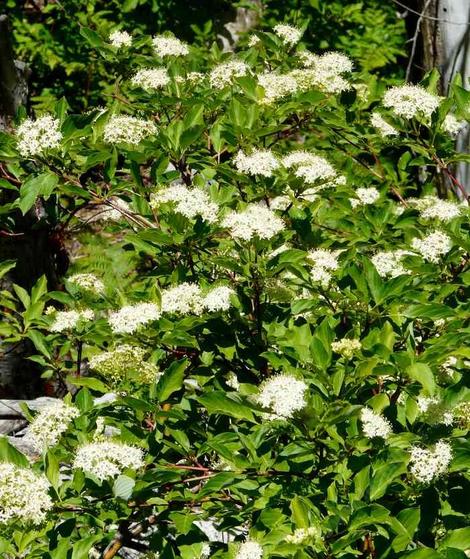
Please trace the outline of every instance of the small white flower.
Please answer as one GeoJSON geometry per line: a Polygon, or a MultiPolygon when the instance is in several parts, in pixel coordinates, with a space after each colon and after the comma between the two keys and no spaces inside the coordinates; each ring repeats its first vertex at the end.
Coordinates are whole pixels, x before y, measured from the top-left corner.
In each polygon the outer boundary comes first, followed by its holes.
{"type": "Polygon", "coordinates": [[[270,104],[281,98],[294,94],[298,88],[297,80],[289,74],[280,74],[273,72],[266,72],[258,76],[258,83],[264,90],[264,97],[261,101],[266,104],[270,104]]]}
{"type": "Polygon", "coordinates": [[[170,78],[166,69],[164,68],[146,68],[138,70],[131,80],[131,84],[134,86],[139,87],[147,91],[160,89],[166,86],[170,82],[170,78]]]}
{"type": "Polygon", "coordinates": [[[393,432],[390,422],[381,415],[376,413],[368,407],[364,407],[361,411],[361,419],[363,426],[363,431],[366,437],[371,438],[380,438],[387,439],[393,432]]]}
{"type": "Polygon", "coordinates": [[[40,155],[47,150],[59,147],[63,136],[60,130],[60,124],[59,120],[49,115],[46,115],[35,120],[31,119],[24,120],[18,128],[16,133],[18,138],[18,150],[23,157],[30,157],[40,155]]]}
{"type": "Polygon", "coordinates": [[[128,468],[136,470],[142,468],[144,464],[143,453],[141,449],[118,442],[106,441],[98,441],[81,446],[78,450],[73,463],[73,468],[82,470],[86,473],[90,474],[101,480],[113,478],[121,474],[124,469],[128,468]]]}
{"type": "Polygon", "coordinates": [[[442,124],[442,128],[451,136],[454,137],[458,135],[466,126],[466,122],[463,120],[458,120],[453,114],[447,114],[442,124]]]}
{"type": "Polygon", "coordinates": [[[374,204],[380,197],[380,192],[376,188],[372,187],[367,188],[362,187],[355,189],[355,194],[357,198],[350,198],[350,202],[352,207],[354,208],[358,206],[374,204]]]}
{"type": "Polygon", "coordinates": [[[164,290],[161,295],[162,305],[162,312],[173,314],[190,314],[190,313],[198,315],[202,314],[204,310],[204,302],[201,289],[197,284],[185,282],[173,287],[164,290]]]}
{"type": "Polygon", "coordinates": [[[259,44],[261,40],[260,39],[257,35],[253,34],[249,37],[248,43],[248,47],[252,48],[259,44]]]}
{"type": "Polygon", "coordinates": [[[434,263],[439,262],[439,257],[448,253],[452,247],[452,242],[449,236],[442,232],[437,230],[422,239],[416,238],[412,239],[412,248],[421,254],[425,260],[434,263]]]}
{"type": "Polygon", "coordinates": [[[139,304],[125,306],[109,315],[108,319],[112,332],[119,334],[131,334],[147,323],[157,320],[161,315],[159,308],[153,303],[137,303],[139,304]]]}
{"type": "Polygon", "coordinates": [[[149,383],[155,382],[161,373],[153,363],[149,363],[145,358],[145,349],[140,347],[127,344],[123,344],[112,350],[98,354],[90,358],[89,363],[90,369],[98,373],[113,382],[121,382],[127,379],[130,373],[136,373],[137,377],[140,382],[149,383]]]}
{"type": "Polygon", "coordinates": [[[79,311],[75,310],[65,311],[58,311],[55,315],[54,320],[50,327],[50,331],[55,332],[61,332],[74,329],[86,322],[93,320],[94,316],[93,310],[88,309],[79,311]]]}
{"type": "Polygon", "coordinates": [[[370,258],[378,273],[382,277],[397,277],[397,276],[409,273],[401,263],[401,259],[410,253],[410,251],[400,250],[401,249],[393,251],[386,251],[378,252],[370,258]]]}
{"type": "Polygon", "coordinates": [[[174,37],[164,36],[157,36],[152,39],[154,49],[156,54],[161,57],[174,56],[186,56],[189,52],[189,48],[185,43],[174,37]]]}
{"type": "Polygon", "coordinates": [[[132,42],[132,38],[129,33],[125,31],[116,30],[110,34],[109,39],[111,45],[117,48],[126,47],[131,46],[132,42]]]}
{"type": "Polygon", "coordinates": [[[190,189],[183,185],[175,184],[150,195],[150,206],[154,209],[165,203],[173,203],[175,211],[183,215],[189,219],[193,219],[199,215],[203,220],[212,223],[217,222],[219,206],[211,200],[210,195],[199,188],[192,188],[190,189]]]}
{"type": "Polygon", "coordinates": [[[451,201],[441,199],[435,196],[429,195],[419,199],[409,199],[408,203],[419,211],[421,218],[430,220],[433,219],[445,222],[451,221],[461,215],[463,209],[461,205],[451,201]]]}
{"type": "Polygon", "coordinates": [[[207,293],[203,299],[203,304],[206,309],[211,312],[226,311],[231,307],[231,297],[234,295],[235,291],[227,286],[220,286],[212,289],[207,293]]]}
{"type": "Polygon", "coordinates": [[[255,399],[262,407],[270,409],[275,415],[284,418],[291,418],[295,412],[302,410],[306,406],[305,394],[308,389],[307,385],[302,381],[290,375],[284,374],[275,375],[261,384],[259,393],[255,399]]]}
{"type": "Polygon", "coordinates": [[[241,544],[235,557],[235,559],[262,559],[263,555],[263,549],[261,545],[257,542],[252,540],[248,540],[241,544]]]}
{"type": "Polygon", "coordinates": [[[377,112],[373,112],[370,121],[373,127],[376,128],[379,133],[382,137],[396,136],[399,135],[398,130],[384,119],[381,114],[377,112]]]}
{"type": "Polygon", "coordinates": [[[283,220],[277,216],[268,208],[264,206],[256,204],[249,204],[246,209],[240,212],[232,212],[228,214],[222,222],[222,226],[230,229],[233,236],[245,240],[249,240],[256,236],[262,239],[270,239],[276,235],[286,227],[283,220]]]}
{"type": "Polygon", "coordinates": [[[34,449],[40,452],[46,451],[47,449],[56,445],[59,441],[62,435],[68,428],[73,419],[79,416],[79,412],[77,408],[71,405],[66,404],[61,399],[44,408],[36,415],[28,428],[27,433],[24,438],[25,442],[32,445],[34,449]]]}
{"type": "Polygon", "coordinates": [[[306,528],[299,528],[295,530],[293,534],[286,535],[285,541],[292,544],[299,545],[307,543],[313,539],[318,539],[321,535],[321,531],[317,526],[313,526],[306,528]]]}
{"type": "Polygon", "coordinates": [[[297,81],[298,86],[300,90],[305,91],[312,89],[317,89],[326,93],[337,94],[347,90],[351,87],[347,80],[341,74],[352,72],[353,67],[353,63],[346,55],[336,52],[329,52],[319,56],[304,50],[299,56],[305,68],[292,71],[291,74],[297,81]]]}
{"type": "Polygon", "coordinates": [[[157,128],[153,122],[126,115],[112,115],[104,128],[104,142],[112,144],[127,143],[133,145],[137,145],[145,138],[156,133],[157,128]]]}
{"type": "Polygon", "coordinates": [[[213,68],[209,75],[209,79],[211,87],[221,89],[233,83],[234,79],[247,75],[249,71],[249,68],[247,64],[238,60],[232,60],[220,64],[213,68]]]}
{"type": "Polygon", "coordinates": [[[0,524],[4,524],[14,522],[18,529],[18,523],[38,525],[44,522],[48,511],[52,509],[53,502],[48,493],[50,485],[46,477],[42,474],[38,474],[27,468],[18,467],[16,465],[4,462],[0,464],[0,524]]]}
{"type": "Polygon", "coordinates": [[[446,472],[449,465],[452,459],[452,451],[451,446],[446,442],[441,440],[436,443],[434,449],[429,449],[415,446],[411,448],[410,453],[411,474],[415,477],[417,481],[427,484],[446,472]]]}
{"type": "Polygon", "coordinates": [[[296,27],[288,24],[277,24],[273,29],[274,33],[279,37],[280,37],[284,45],[291,47],[297,44],[300,40],[302,36],[302,31],[296,27]]]}
{"type": "Polygon", "coordinates": [[[71,275],[68,279],[69,282],[75,285],[84,291],[88,291],[92,293],[99,294],[103,293],[105,289],[104,283],[93,274],[87,273],[71,275]]]}
{"type": "Polygon", "coordinates": [[[226,383],[229,387],[235,390],[239,390],[240,386],[240,384],[237,377],[235,373],[231,372],[227,375],[226,383]]]}
{"type": "Polygon", "coordinates": [[[439,106],[441,101],[440,97],[430,93],[420,86],[406,84],[406,85],[393,87],[386,91],[383,100],[383,105],[391,110],[397,115],[409,120],[419,115],[423,115],[426,119],[430,119],[432,114],[439,106]]]}
{"type": "Polygon", "coordinates": [[[251,154],[247,155],[240,150],[237,154],[233,161],[238,171],[252,176],[260,175],[266,177],[271,177],[274,171],[279,167],[279,163],[275,155],[269,150],[253,150],[251,154]]]}
{"type": "Polygon", "coordinates": [[[331,347],[333,351],[342,355],[348,358],[351,358],[355,352],[360,350],[362,346],[361,342],[356,339],[344,338],[340,339],[342,340],[332,342],[331,347]]]}

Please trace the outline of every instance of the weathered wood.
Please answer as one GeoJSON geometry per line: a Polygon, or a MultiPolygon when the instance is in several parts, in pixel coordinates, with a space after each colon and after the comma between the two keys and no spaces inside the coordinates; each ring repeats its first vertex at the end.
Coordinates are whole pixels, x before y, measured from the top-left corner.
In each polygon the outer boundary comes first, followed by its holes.
{"type": "Polygon", "coordinates": [[[20,106],[26,104],[28,92],[27,85],[27,77],[28,71],[27,66],[23,63],[15,60],[12,42],[12,34],[7,15],[3,14],[0,17],[0,129],[8,127],[10,120],[16,113],[20,106]]]}

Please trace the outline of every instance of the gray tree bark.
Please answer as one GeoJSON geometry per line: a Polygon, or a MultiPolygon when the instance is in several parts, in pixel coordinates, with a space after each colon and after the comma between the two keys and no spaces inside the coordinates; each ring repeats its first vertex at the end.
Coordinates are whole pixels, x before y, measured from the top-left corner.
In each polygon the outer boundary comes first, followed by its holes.
{"type": "MultiPolygon", "coordinates": [[[[470,0],[421,0],[414,5],[418,12],[422,13],[421,21],[422,57],[423,69],[427,71],[437,67],[441,74],[441,93],[447,94],[451,82],[457,73],[461,74],[464,88],[470,90],[470,0]]],[[[469,193],[470,191],[470,164],[461,162],[456,169],[456,177],[469,193]]],[[[457,142],[457,149],[461,152],[469,153],[470,149],[470,129],[468,125],[459,135],[457,142]]]]}
{"type": "Polygon", "coordinates": [[[28,70],[24,63],[15,60],[13,48],[11,39],[12,35],[7,15],[3,14],[0,17],[0,129],[4,129],[8,127],[11,119],[16,113],[20,106],[26,104],[28,91],[27,86],[27,78],[28,70]]]}

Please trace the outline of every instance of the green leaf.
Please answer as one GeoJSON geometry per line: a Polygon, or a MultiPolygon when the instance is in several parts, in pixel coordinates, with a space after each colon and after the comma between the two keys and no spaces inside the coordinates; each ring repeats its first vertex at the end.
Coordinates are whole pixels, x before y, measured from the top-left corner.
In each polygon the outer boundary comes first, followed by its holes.
{"type": "Polygon", "coordinates": [[[161,402],[165,401],[175,392],[181,389],[183,385],[185,371],[189,363],[188,359],[184,359],[173,362],[163,374],[157,383],[156,392],[156,398],[161,402]]]}
{"type": "Polygon", "coordinates": [[[55,455],[50,451],[48,451],[45,458],[45,473],[47,478],[57,492],[59,485],[59,462],[55,455]]]}
{"type": "Polygon", "coordinates": [[[402,462],[393,462],[379,467],[373,470],[373,474],[371,475],[370,494],[370,499],[375,500],[381,497],[385,494],[387,488],[397,477],[406,472],[406,465],[402,462]]]}
{"type": "Polygon", "coordinates": [[[311,525],[309,517],[309,513],[310,505],[309,501],[304,497],[296,495],[292,500],[290,506],[291,511],[292,515],[292,520],[297,528],[307,528],[311,525]]]}
{"type": "Polygon", "coordinates": [[[51,359],[51,354],[47,346],[46,337],[40,331],[36,330],[30,329],[27,333],[28,338],[32,341],[36,349],[48,358],[51,359]]]}
{"type": "Polygon", "coordinates": [[[24,216],[29,209],[33,206],[37,199],[37,198],[41,196],[47,199],[51,195],[58,183],[58,178],[54,173],[46,172],[36,176],[28,178],[26,182],[21,186],[20,193],[20,198],[18,205],[24,216]]]}
{"type": "Polygon", "coordinates": [[[89,388],[97,392],[104,393],[108,393],[110,390],[108,386],[98,379],[91,377],[77,377],[69,375],[67,378],[67,381],[76,386],[81,386],[89,388]]]}
{"type": "Polygon", "coordinates": [[[97,534],[86,538],[82,538],[78,541],[73,543],[72,548],[72,554],[71,559],[88,559],[90,555],[89,553],[91,549],[95,543],[102,539],[102,534],[97,534]]]}
{"type": "Polygon", "coordinates": [[[434,376],[432,371],[429,366],[423,363],[415,363],[406,368],[406,372],[409,377],[414,380],[420,383],[423,387],[430,395],[434,394],[436,387],[434,376]]]}
{"type": "Polygon", "coordinates": [[[209,414],[219,414],[231,416],[240,419],[246,419],[250,421],[254,421],[254,417],[250,408],[243,404],[234,396],[227,396],[224,392],[218,391],[214,391],[199,397],[198,400],[207,410],[209,414]]]}
{"type": "Polygon", "coordinates": [[[2,278],[9,270],[13,269],[16,265],[16,260],[6,260],[0,263],[0,278],[2,278]]]}
{"type": "Polygon", "coordinates": [[[80,33],[87,41],[91,46],[95,47],[99,47],[103,46],[104,43],[100,35],[91,29],[85,27],[81,27],[80,29],[80,33]]]}
{"type": "Polygon", "coordinates": [[[17,450],[14,446],[10,444],[5,436],[0,436],[0,461],[12,463],[18,466],[23,467],[29,467],[29,461],[26,456],[17,450]]]}
{"type": "Polygon", "coordinates": [[[470,549],[470,527],[466,527],[462,528],[456,529],[447,533],[444,539],[441,543],[440,548],[449,547],[464,550],[470,549]]]}
{"type": "Polygon", "coordinates": [[[119,475],[114,482],[113,487],[113,492],[114,496],[122,499],[127,501],[132,495],[133,490],[135,485],[135,480],[125,475],[119,475]]]}

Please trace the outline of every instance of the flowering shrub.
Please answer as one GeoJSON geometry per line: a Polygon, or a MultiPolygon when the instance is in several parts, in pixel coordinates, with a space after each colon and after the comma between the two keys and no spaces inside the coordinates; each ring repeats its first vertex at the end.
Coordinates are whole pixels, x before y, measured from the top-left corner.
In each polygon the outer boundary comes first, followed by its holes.
{"type": "Polygon", "coordinates": [[[31,417],[29,433],[38,455],[29,460],[3,440],[0,445],[0,549],[3,557],[113,557],[123,545],[159,557],[282,558],[463,558],[470,545],[468,490],[470,465],[468,285],[470,276],[468,206],[451,165],[466,158],[452,150],[456,125],[447,126],[449,114],[457,123],[469,117],[469,95],[455,83],[447,100],[436,95],[434,74],[421,87],[406,85],[385,91],[375,78],[354,75],[354,63],[341,53],[313,54],[302,48],[301,31],[279,24],[272,33],[258,33],[245,51],[230,56],[215,49],[202,53],[172,37],[91,36],[94,45],[123,71],[108,107],[70,116],[60,102],[55,113],[20,123],[16,134],[2,136],[1,153],[11,177],[20,182],[4,211],[13,224],[20,214],[38,210],[54,230],[86,229],[120,245],[135,265],[132,281],[114,288],[84,262],[65,280],[65,290],[48,292],[43,277],[29,293],[15,285],[15,294],[1,293],[5,315],[1,332],[6,341],[32,340],[44,377],[72,390],[64,402],[31,417]]]}

